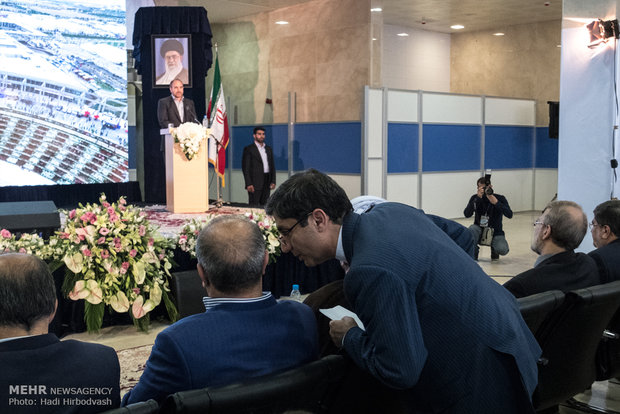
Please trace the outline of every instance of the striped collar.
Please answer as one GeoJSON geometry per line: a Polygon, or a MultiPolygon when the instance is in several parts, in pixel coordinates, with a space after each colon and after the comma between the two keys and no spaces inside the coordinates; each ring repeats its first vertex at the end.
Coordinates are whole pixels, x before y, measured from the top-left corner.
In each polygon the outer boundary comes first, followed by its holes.
{"type": "Polygon", "coordinates": [[[213,298],[207,296],[203,297],[203,303],[207,311],[218,305],[223,304],[229,303],[234,304],[251,303],[255,303],[264,301],[269,300],[272,296],[271,292],[263,292],[261,296],[253,298],[213,298]]]}

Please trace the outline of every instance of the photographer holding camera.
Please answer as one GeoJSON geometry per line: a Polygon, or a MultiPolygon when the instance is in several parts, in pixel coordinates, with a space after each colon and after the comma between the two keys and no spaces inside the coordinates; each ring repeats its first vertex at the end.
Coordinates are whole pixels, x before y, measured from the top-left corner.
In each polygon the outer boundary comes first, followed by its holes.
{"type": "Polygon", "coordinates": [[[490,174],[477,179],[477,193],[472,195],[464,211],[464,217],[470,217],[475,213],[474,223],[469,228],[474,238],[477,242],[475,249],[475,259],[478,260],[479,249],[479,245],[484,245],[491,246],[491,258],[493,261],[498,260],[500,255],[505,255],[509,252],[509,248],[502,226],[502,215],[512,219],[513,213],[505,197],[494,192],[490,179],[490,174]]]}

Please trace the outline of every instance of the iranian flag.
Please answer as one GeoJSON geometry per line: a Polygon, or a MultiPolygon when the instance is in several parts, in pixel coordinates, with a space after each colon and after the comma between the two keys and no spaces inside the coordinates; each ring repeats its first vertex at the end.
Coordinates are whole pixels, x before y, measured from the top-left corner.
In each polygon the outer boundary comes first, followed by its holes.
{"type": "Polygon", "coordinates": [[[209,102],[207,113],[209,120],[210,129],[209,142],[209,162],[213,164],[218,175],[221,179],[223,188],[225,185],[225,168],[226,160],[225,153],[229,140],[229,131],[227,118],[225,100],[221,81],[217,51],[216,56],[214,76],[214,80],[209,102]]]}

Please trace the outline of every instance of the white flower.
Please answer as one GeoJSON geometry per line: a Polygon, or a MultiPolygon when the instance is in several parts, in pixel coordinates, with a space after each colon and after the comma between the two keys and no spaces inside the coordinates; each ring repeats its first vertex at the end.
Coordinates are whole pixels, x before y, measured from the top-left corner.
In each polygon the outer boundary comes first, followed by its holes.
{"type": "Polygon", "coordinates": [[[175,143],[179,143],[182,150],[188,159],[189,161],[199,152],[201,143],[209,134],[209,129],[206,128],[199,124],[190,122],[185,122],[171,132],[175,140],[175,143]]]}

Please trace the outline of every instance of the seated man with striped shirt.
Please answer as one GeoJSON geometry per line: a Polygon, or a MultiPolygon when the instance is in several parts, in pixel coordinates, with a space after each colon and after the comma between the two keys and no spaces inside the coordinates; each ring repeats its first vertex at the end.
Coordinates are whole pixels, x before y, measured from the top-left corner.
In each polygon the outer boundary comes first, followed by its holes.
{"type": "Polygon", "coordinates": [[[261,232],[256,224],[243,216],[223,216],[212,219],[199,235],[196,247],[198,273],[208,296],[203,299],[206,311],[182,319],[161,332],[157,337],[143,374],[138,383],[123,399],[124,405],[153,398],[160,402],[169,394],[180,391],[227,384],[292,368],[315,360],[318,356],[318,338],[316,324],[312,310],[306,305],[292,301],[277,301],[269,292],[262,292],[262,278],[269,258],[261,232]]]}

